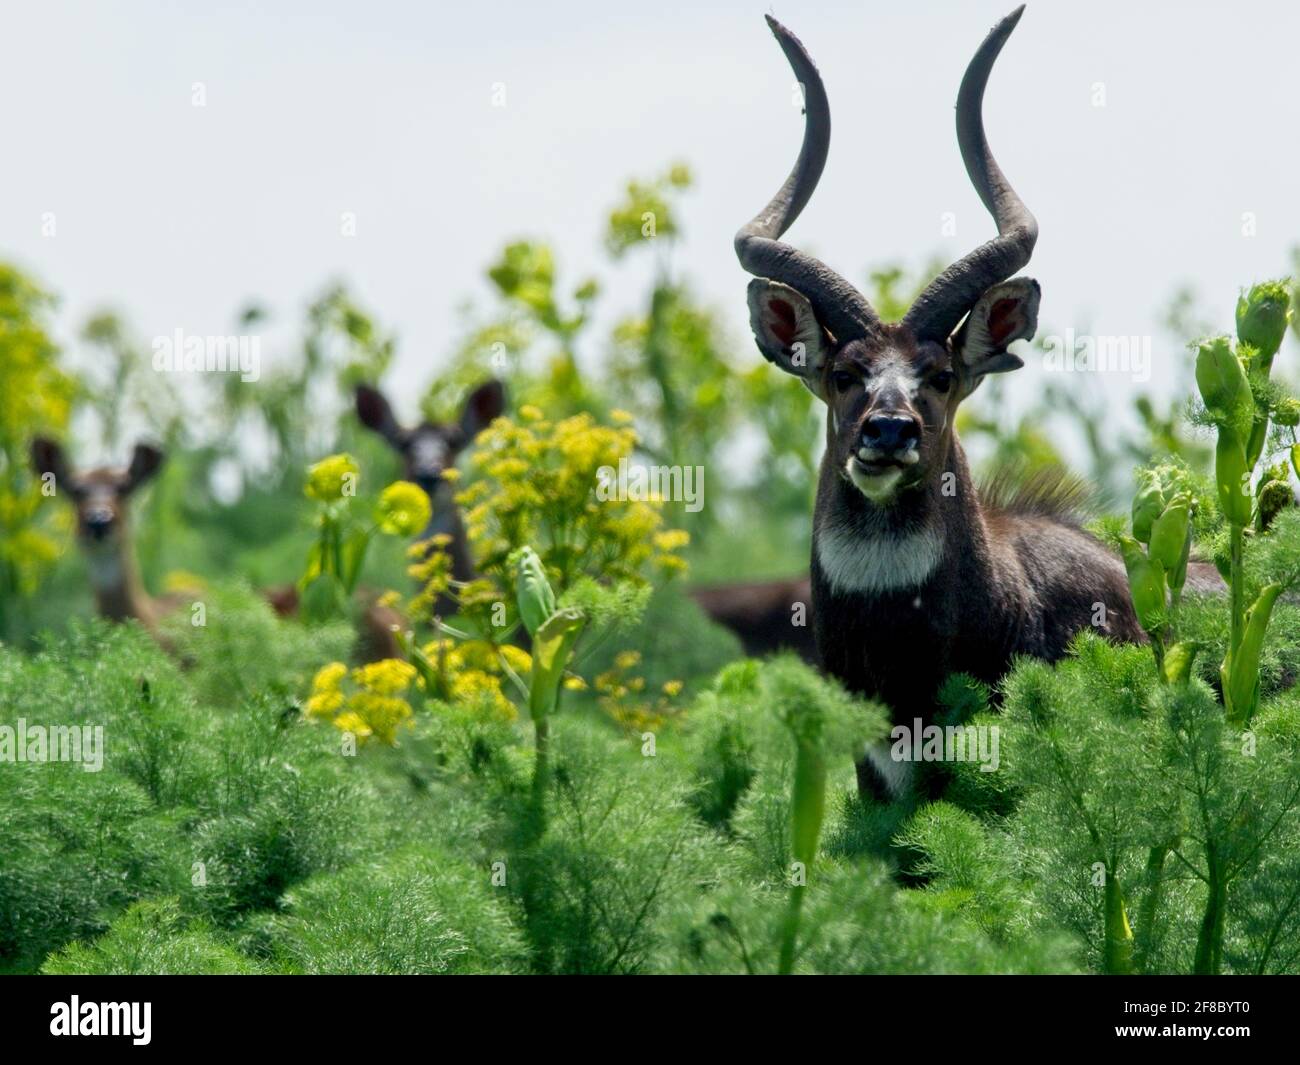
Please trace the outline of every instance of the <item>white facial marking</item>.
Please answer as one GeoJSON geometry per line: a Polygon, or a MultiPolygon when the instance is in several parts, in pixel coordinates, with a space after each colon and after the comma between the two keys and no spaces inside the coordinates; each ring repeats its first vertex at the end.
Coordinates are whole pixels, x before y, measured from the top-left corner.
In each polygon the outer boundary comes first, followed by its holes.
{"type": "Polygon", "coordinates": [[[854,485],[872,502],[881,503],[891,498],[903,471],[892,467],[878,474],[870,474],[863,470],[851,457],[846,464],[847,474],[854,485]]]}
{"type": "Polygon", "coordinates": [[[914,399],[920,389],[920,382],[911,361],[898,352],[891,350],[875,361],[871,373],[866,380],[867,390],[873,394],[892,386],[899,390],[910,399],[914,399]]]}
{"type": "Polygon", "coordinates": [[[818,561],[834,592],[876,594],[897,590],[916,588],[924,582],[938,566],[943,553],[943,542],[938,530],[926,529],[905,536],[873,535],[859,528],[832,520],[819,530],[816,543],[818,561]]]}
{"type": "Polygon", "coordinates": [[[439,438],[431,434],[422,434],[412,442],[411,451],[412,465],[418,468],[440,467],[446,464],[447,450],[445,443],[439,438]]]}
{"type": "Polygon", "coordinates": [[[914,440],[909,442],[904,451],[895,451],[887,454],[878,449],[866,446],[860,447],[857,452],[857,457],[862,461],[867,463],[878,462],[887,457],[892,461],[899,462],[905,465],[912,465],[919,461],[919,450],[914,440]]]}

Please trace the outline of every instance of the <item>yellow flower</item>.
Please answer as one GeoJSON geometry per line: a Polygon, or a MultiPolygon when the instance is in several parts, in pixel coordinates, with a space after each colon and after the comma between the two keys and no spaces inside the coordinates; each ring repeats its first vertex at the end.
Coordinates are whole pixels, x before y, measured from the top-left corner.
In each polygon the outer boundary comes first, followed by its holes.
{"type": "Polygon", "coordinates": [[[487,711],[506,720],[513,720],[516,715],[515,707],[505,695],[498,678],[481,670],[471,669],[457,674],[451,681],[451,698],[453,702],[466,704],[474,708],[487,711]]]}
{"type": "Polygon", "coordinates": [[[424,490],[414,483],[406,481],[397,481],[387,487],[380,496],[376,514],[381,530],[388,535],[407,537],[413,535],[426,527],[431,517],[431,502],[424,490]]]}
{"type": "Polygon", "coordinates": [[[575,691],[582,691],[587,689],[587,685],[585,681],[582,677],[575,675],[564,677],[563,685],[566,690],[575,691]]]}
{"type": "Polygon", "coordinates": [[[531,404],[525,404],[520,407],[519,412],[521,417],[528,421],[533,422],[541,421],[544,416],[543,412],[537,407],[531,404]]]}
{"type": "Polygon", "coordinates": [[[627,670],[633,668],[640,663],[641,659],[640,652],[632,650],[625,650],[618,653],[615,658],[615,668],[619,670],[627,670]]]}
{"type": "Polygon", "coordinates": [[[349,699],[349,712],[334,720],[337,727],[345,727],[340,724],[343,718],[354,716],[361,721],[369,732],[389,745],[396,743],[396,730],[412,716],[412,710],[408,702],[400,697],[367,691],[357,693],[349,699]]]}
{"type": "Polygon", "coordinates": [[[610,416],[611,420],[618,424],[629,425],[635,420],[633,415],[629,412],[625,410],[616,408],[610,410],[610,416]]]}
{"type": "Polygon", "coordinates": [[[320,669],[312,680],[313,693],[337,692],[348,671],[344,663],[335,661],[328,664],[320,669]]]}
{"type": "Polygon", "coordinates": [[[349,496],[355,495],[359,469],[354,458],[350,454],[342,453],[325,458],[309,468],[307,481],[304,489],[307,496],[320,502],[332,502],[342,498],[345,494],[349,496]]]}
{"type": "Polygon", "coordinates": [[[379,695],[390,696],[396,695],[407,690],[416,677],[416,668],[408,662],[398,659],[384,659],[358,667],[352,671],[353,680],[359,685],[371,692],[379,695]]]}
{"type": "Polygon", "coordinates": [[[688,545],[690,540],[690,535],[686,530],[670,529],[656,533],[653,540],[656,549],[664,552],[678,550],[688,545]]]}
{"type": "Polygon", "coordinates": [[[342,708],[344,700],[343,692],[335,690],[317,692],[309,697],[305,706],[306,713],[310,716],[327,718],[333,715],[342,708]]]}
{"type": "Polygon", "coordinates": [[[207,583],[203,578],[187,571],[181,570],[171,570],[164,576],[163,587],[165,592],[171,594],[201,593],[207,589],[207,583]]]}
{"type": "Polygon", "coordinates": [[[683,683],[679,680],[671,680],[663,684],[662,689],[663,693],[670,698],[674,698],[680,694],[683,689],[683,683]]]}
{"type": "Polygon", "coordinates": [[[509,667],[522,677],[531,671],[532,664],[531,655],[520,648],[513,645],[502,645],[499,649],[502,657],[509,667]]]}
{"type": "Polygon", "coordinates": [[[362,742],[374,733],[364,719],[354,712],[347,712],[336,718],[334,724],[342,731],[353,733],[362,742]]]}

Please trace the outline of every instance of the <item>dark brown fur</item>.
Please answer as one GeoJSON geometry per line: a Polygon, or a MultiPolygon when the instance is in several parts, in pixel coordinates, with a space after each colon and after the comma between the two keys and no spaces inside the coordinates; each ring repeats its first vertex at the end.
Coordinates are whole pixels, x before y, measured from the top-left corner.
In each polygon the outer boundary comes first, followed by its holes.
{"type": "Polygon", "coordinates": [[[808,577],[698,587],[691,590],[691,597],[713,620],[737,635],[747,655],[760,656],[783,650],[793,650],[810,663],[817,659],[811,616],[811,586],[808,577]],[[795,624],[795,609],[801,603],[803,607],[803,625],[795,624]]]}
{"type": "Polygon", "coordinates": [[[929,577],[917,586],[874,595],[832,592],[815,552],[812,565],[815,635],[824,668],[854,691],[885,701],[897,722],[931,718],[939,685],[948,674],[960,670],[992,685],[1001,678],[1017,654],[1059,660],[1075,633],[1089,627],[1116,639],[1137,641],[1144,638],[1133,612],[1123,565],[1113,554],[1062,514],[1060,497],[1011,496],[998,508],[981,504],[959,443],[953,438],[948,466],[955,475],[955,496],[943,497],[937,481],[916,488],[888,508],[876,507],[824,463],[819,488],[815,529],[834,515],[853,514],[879,529],[878,536],[895,536],[929,524],[942,530],[943,554],[929,577]],[[1034,502],[1051,504],[1037,510],[1034,502]]]}

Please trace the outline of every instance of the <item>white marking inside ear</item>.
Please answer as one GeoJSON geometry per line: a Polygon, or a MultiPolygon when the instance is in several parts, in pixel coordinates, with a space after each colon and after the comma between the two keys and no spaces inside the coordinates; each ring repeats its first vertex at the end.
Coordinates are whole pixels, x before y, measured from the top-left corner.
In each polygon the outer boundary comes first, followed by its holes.
{"type": "MultiPolygon", "coordinates": [[[[1006,370],[1017,367],[1004,364],[999,367],[993,359],[1015,341],[1031,339],[1036,331],[1040,294],[1038,283],[1028,278],[1016,278],[993,286],[980,297],[960,332],[961,357],[978,373],[986,369],[983,362],[990,360],[989,368],[1006,370]],[[996,305],[1009,300],[1013,305],[999,322],[1003,329],[998,339],[993,336],[990,321],[996,305]]],[[[1020,365],[1019,359],[1012,359],[1013,364],[1020,365]]]]}
{"type": "Polygon", "coordinates": [[[817,382],[827,353],[826,337],[809,300],[802,294],[786,285],[765,278],[755,278],[748,284],[747,295],[752,327],[756,341],[764,357],[786,372],[801,378],[814,394],[818,394],[817,382]]]}
{"type": "Polygon", "coordinates": [[[920,586],[937,568],[943,554],[943,540],[938,530],[928,528],[903,536],[872,534],[833,520],[818,531],[816,546],[818,561],[833,591],[837,593],[856,593],[872,595],[920,586]]]}

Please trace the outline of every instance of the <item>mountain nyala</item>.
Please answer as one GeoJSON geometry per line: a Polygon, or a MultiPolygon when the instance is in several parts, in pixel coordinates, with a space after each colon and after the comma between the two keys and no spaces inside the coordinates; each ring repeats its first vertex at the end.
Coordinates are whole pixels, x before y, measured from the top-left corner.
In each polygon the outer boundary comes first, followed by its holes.
{"type": "MultiPolygon", "coordinates": [[[[1040,297],[1038,282],[1014,275],[1030,261],[1038,224],[996,163],[984,133],[981,104],[991,67],[1024,9],[1018,9],[994,27],[969,64],[961,83],[956,111],[957,138],[968,175],[996,226],[998,235],[948,267],[920,295],[900,322],[883,322],[864,295],[823,263],[780,240],[809,201],[825,165],[830,129],[827,96],[820,76],[801,43],[774,19],[767,20],[804,91],[805,134],[795,168],[775,196],[735,239],[740,264],[754,277],[747,292],[751,323],[760,352],[780,369],[799,378],[827,407],[826,446],[817,488],[811,554],[814,633],[821,665],[853,691],[885,702],[897,724],[933,720],[938,688],[956,670],[994,684],[1019,654],[1058,660],[1077,631],[1090,627],[1113,640],[1142,641],[1121,561],[1079,526],[1080,486],[1063,475],[1002,476],[978,490],[953,426],[959,406],[991,374],[1011,372],[1024,364],[1008,345],[1034,336],[1040,297]]],[[[859,790],[884,799],[909,789],[912,765],[891,759],[887,743],[868,751],[858,766],[859,790]]]]}

